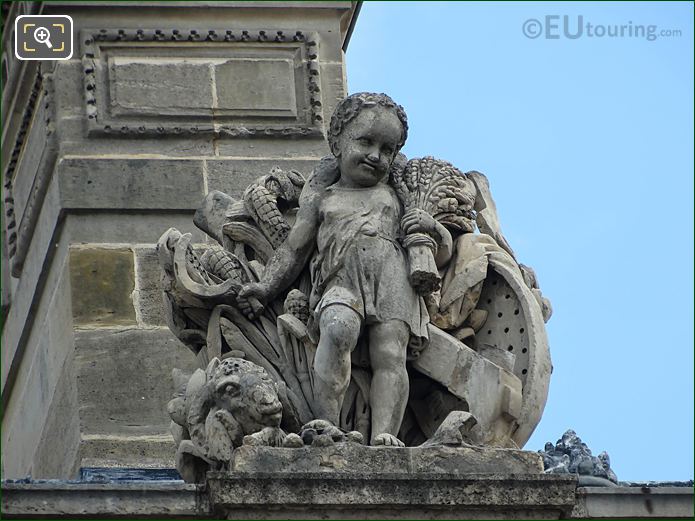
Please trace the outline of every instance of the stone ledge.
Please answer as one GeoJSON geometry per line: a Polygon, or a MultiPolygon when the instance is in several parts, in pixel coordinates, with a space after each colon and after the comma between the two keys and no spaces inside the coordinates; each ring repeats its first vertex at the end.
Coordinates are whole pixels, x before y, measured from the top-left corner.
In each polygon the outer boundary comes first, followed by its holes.
{"type": "Polygon", "coordinates": [[[6,519],[61,517],[73,518],[82,517],[107,516],[111,518],[150,518],[208,517],[209,508],[199,486],[174,482],[164,483],[158,482],[118,483],[73,483],[55,480],[38,483],[19,483],[3,482],[2,487],[2,517],[6,519]]]}
{"type": "Polygon", "coordinates": [[[371,517],[384,518],[404,518],[423,517],[444,519],[448,518],[517,519],[566,517],[574,505],[575,500],[576,480],[574,476],[547,475],[482,474],[465,475],[440,473],[413,475],[375,472],[358,474],[321,473],[296,473],[283,475],[275,473],[234,473],[210,472],[207,479],[208,497],[213,513],[218,516],[286,519],[292,517],[351,518],[371,517]]]}
{"type": "Polygon", "coordinates": [[[572,518],[611,518],[615,519],[628,518],[692,519],[694,514],[693,501],[694,495],[692,486],[626,487],[581,487],[577,489],[577,503],[572,512],[572,518]]]}
{"type": "Polygon", "coordinates": [[[175,464],[174,458],[176,447],[169,433],[147,436],[129,435],[124,433],[120,435],[83,434],[80,441],[81,467],[121,468],[127,466],[145,469],[168,467],[173,468],[175,464]]]}
{"type": "Polygon", "coordinates": [[[576,477],[568,475],[528,475],[496,474],[474,475],[431,474],[418,476],[403,474],[340,474],[323,472],[286,474],[233,474],[216,472],[208,473],[208,486],[159,481],[93,483],[50,480],[35,482],[6,481],[2,483],[2,517],[7,519],[66,517],[71,518],[105,516],[112,518],[217,518],[270,519],[399,519],[408,518],[431,519],[518,519],[599,518],[609,519],[646,518],[693,519],[693,487],[576,487],[576,477]]]}

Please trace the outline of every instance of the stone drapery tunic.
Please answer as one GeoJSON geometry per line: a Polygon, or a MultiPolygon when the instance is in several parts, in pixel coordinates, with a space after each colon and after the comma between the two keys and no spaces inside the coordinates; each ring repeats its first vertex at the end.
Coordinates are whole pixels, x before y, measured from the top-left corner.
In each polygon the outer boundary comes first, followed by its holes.
{"type": "Polygon", "coordinates": [[[398,241],[402,206],[393,189],[385,182],[368,188],[349,188],[333,185],[328,187],[319,207],[319,218],[320,224],[317,239],[318,253],[312,261],[312,298],[310,304],[314,310],[314,320],[317,325],[322,310],[331,305],[345,305],[356,311],[367,325],[392,320],[400,320],[408,325],[412,337],[420,338],[424,342],[427,338],[427,325],[429,318],[423,301],[412,288],[408,280],[408,262],[406,253],[398,241]]]}

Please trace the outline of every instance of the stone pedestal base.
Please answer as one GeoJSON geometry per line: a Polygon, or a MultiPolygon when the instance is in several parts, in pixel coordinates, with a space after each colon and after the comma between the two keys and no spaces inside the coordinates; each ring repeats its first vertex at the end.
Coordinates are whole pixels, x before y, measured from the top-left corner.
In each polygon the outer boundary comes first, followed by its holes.
{"type": "Polygon", "coordinates": [[[461,447],[450,447],[446,446],[395,448],[389,447],[372,447],[350,442],[345,442],[323,447],[307,446],[300,448],[280,448],[257,446],[241,446],[234,451],[230,468],[232,473],[252,476],[257,473],[271,474],[321,473],[345,475],[391,474],[419,476],[425,474],[450,474],[455,475],[488,474],[533,475],[543,473],[542,457],[535,452],[507,449],[495,449],[469,446],[461,447]]]}
{"type": "Polygon", "coordinates": [[[212,472],[207,474],[207,493],[210,507],[214,515],[230,518],[292,518],[355,519],[359,518],[496,519],[537,519],[566,517],[571,510],[575,500],[576,477],[543,475],[540,455],[532,452],[504,449],[486,449],[475,447],[447,447],[379,448],[350,443],[339,443],[328,447],[280,448],[244,446],[235,451],[230,472],[212,472]]]}

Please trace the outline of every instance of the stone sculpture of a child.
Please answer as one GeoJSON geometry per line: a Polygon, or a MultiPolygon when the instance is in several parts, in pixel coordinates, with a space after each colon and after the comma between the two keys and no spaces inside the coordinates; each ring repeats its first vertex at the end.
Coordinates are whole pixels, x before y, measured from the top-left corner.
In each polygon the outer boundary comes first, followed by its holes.
{"type": "Polygon", "coordinates": [[[328,139],[334,159],[322,162],[302,189],[297,217],[287,239],[268,263],[261,282],[244,285],[239,295],[240,307],[251,316],[249,300],[255,298],[266,304],[295,280],[311,257],[313,319],[318,325],[320,336],[314,360],[315,411],[319,417],[337,424],[341,406],[351,377],[351,353],[363,333],[368,341],[372,377],[369,400],[371,411],[371,445],[404,446],[396,437],[408,400],[409,384],[406,368],[406,353],[410,337],[426,339],[428,317],[424,303],[408,282],[407,256],[398,239],[403,234],[421,232],[442,237],[442,227],[426,212],[414,209],[403,215],[402,205],[388,181],[388,171],[407,137],[407,119],[404,110],[385,94],[359,93],[348,97],[340,103],[332,117],[328,139]]]}

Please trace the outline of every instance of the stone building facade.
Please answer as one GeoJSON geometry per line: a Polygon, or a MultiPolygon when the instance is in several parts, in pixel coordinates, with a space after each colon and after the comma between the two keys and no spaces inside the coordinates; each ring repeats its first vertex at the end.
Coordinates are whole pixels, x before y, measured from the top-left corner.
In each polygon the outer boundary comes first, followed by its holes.
{"type": "Polygon", "coordinates": [[[221,190],[237,197],[251,181],[274,166],[309,173],[317,160],[328,153],[324,131],[336,102],[346,95],[344,54],[358,4],[353,2],[4,2],[2,121],[3,224],[2,257],[2,473],[4,478],[73,478],[82,466],[172,467],[174,447],[168,432],[169,419],[164,407],[171,394],[171,367],[193,367],[194,357],[171,333],[164,322],[154,244],[171,225],[204,240],[192,223],[192,214],[209,190],[221,190]],[[22,14],[68,14],[74,20],[74,53],[68,61],[19,61],[13,54],[14,18],[22,14]]]}

